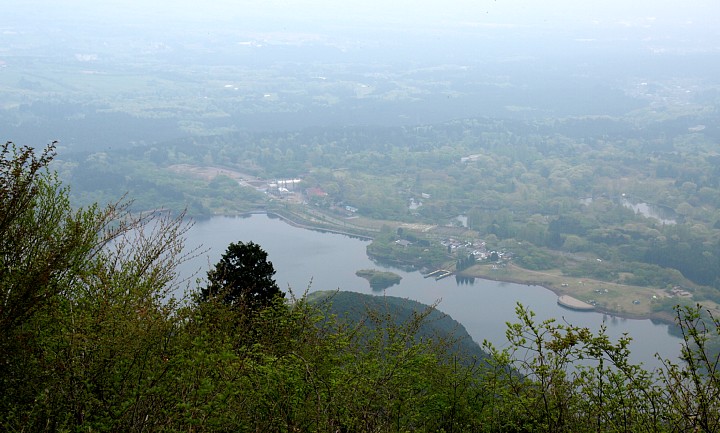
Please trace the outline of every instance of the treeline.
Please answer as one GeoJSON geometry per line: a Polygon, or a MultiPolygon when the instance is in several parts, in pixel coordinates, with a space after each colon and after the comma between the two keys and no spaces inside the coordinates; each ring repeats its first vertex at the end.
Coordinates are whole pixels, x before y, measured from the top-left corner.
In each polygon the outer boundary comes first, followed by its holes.
{"type": "Polygon", "coordinates": [[[652,373],[628,362],[628,337],[612,343],[605,334],[550,321],[537,323],[530,312],[518,306],[518,323],[508,326],[508,345],[502,351],[486,344],[488,358],[471,358],[455,351],[452,336],[416,338],[432,310],[411,313],[401,324],[385,312],[370,309],[360,321],[338,321],[323,304],[310,305],[304,297],[283,299],[270,277],[274,272],[257,246],[234,243],[208,276],[208,286],[197,288],[188,283],[190,296],[177,300],[176,266],[183,258],[182,234],[187,227],[182,220],[160,215],[133,217],[120,205],[73,210],[55,175],[45,170],[54,153],[52,145],[42,153],[5,143],[0,154],[0,363],[0,429],[7,431],[354,431],[362,432],[423,431],[503,432],[518,431],[582,432],[611,431],[718,431],[720,427],[720,371],[705,350],[706,337],[718,329],[719,322],[694,310],[679,311],[678,320],[685,339],[680,362],[665,361],[662,369],[652,373]]]}
{"type": "MultiPolygon", "coordinates": [[[[74,185],[74,194],[89,202],[130,191],[140,209],[161,202],[175,209],[186,203],[193,215],[243,211],[261,202],[263,197],[229,182],[191,181],[163,169],[170,164],[183,163],[232,167],[264,178],[303,177],[306,187],[317,187],[329,194],[317,205],[329,208],[335,203],[357,207],[359,214],[371,218],[442,225],[458,215],[467,215],[469,227],[482,236],[494,235],[500,239],[516,239],[563,252],[587,252],[605,260],[675,269],[697,284],[720,289],[720,165],[712,142],[718,134],[711,115],[659,120],[603,117],[561,118],[550,121],[482,118],[452,121],[440,124],[394,127],[311,128],[288,132],[266,133],[243,131],[220,135],[182,139],[99,154],[75,154],[59,165],[63,177],[74,185]],[[653,204],[671,212],[675,225],[637,214],[627,206],[630,202],[653,204]]],[[[634,284],[656,284],[646,275],[636,276],[634,284]]]]}
{"type": "Polygon", "coordinates": [[[366,248],[368,256],[376,262],[410,269],[417,268],[437,269],[451,257],[447,252],[445,248],[438,244],[419,239],[413,234],[408,231],[394,232],[384,226],[380,233],[375,235],[372,242],[366,248]]]}
{"type": "MultiPolygon", "coordinates": [[[[609,263],[587,267],[586,272],[577,275],[610,281],[617,280],[620,274],[625,274],[625,283],[646,286],[666,287],[685,284],[675,270],[694,283],[708,287],[697,291],[699,298],[720,300],[720,231],[714,227],[708,227],[701,224],[679,221],[673,224],[643,223],[629,210],[603,197],[582,208],[570,209],[553,218],[534,217],[524,223],[515,219],[507,212],[471,212],[468,222],[480,232],[501,239],[515,239],[530,242],[536,246],[572,253],[585,253],[596,256],[609,263]]],[[[557,260],[537,248],[526,247],[518,250],[520,263],[531,269],[548,269],[559,266],[557,260]]]]}
{"type": "Polygon", "coordinates": [[[383,295],[379,296],[343,291],[322,291],[309,294],[307,298],[310,303],[318,306],[328,315],[336,316],[338,320],[347,325],[355,325],[364,322],[371,330],[378,325],[406,326],[421,319],[413,336],[415,344],[425,341],[434,341],[441,344],[446,355],[452,357],[453,362],[474,363],[487,361],[488,353],[484,352],[479,344],[474,341],[463,325],[435,308],[409,299],[383,295]],[[383,321],[369,320],[370,317],[383,317],[383,321]]]}

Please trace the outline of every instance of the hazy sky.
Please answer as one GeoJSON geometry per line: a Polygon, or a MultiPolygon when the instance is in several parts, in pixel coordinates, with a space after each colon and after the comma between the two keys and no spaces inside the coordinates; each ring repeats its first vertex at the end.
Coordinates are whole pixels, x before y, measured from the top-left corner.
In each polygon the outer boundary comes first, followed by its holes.
{"type": "Polygon", "coordinates": [[[273,17],[279,21],[303,19],[323,24],[359,22],[385,22],[411,26],[418,25],[500,25],[545,26],[571,25],[580,27],[593,25],[612,26],[687,27],[704,28],[717,25],[720,18],[720,2],[713,0],[616,0],[590,1],[566,0],[451,0],[447,1],[427,0],[259,0],[255,1],[207,0],[25,0],[2,8],[17,9],[28,15],[41,16],[46,12],[51,16],[76,15],[83,11],[112,18],[149,17],[203,21],[236,20],[251,17],[273,17]]]}
{"type": "Polygon", "coordinates": [[[48,27],[59,26],[67,33],[90,26],[96,27],[99,39],[106,29],[115,36],[125,33],[134,36],[147,29],[156,38],[184,36],[195,37],[220,32],[251,35],[262,33],[309,33],[325,40],[375,38],[379,41],[397,34],[404,31],[407,37],[442,34],[493,36],[499,39],[525,40],[535,44],[549,38],[559,37],[564,40],[621,42],[628,41],[649,46],[654,52],[662,50],[720,52],[720,0],[610,0],[596,1],[560,0],[356,0],[331,1],[323,0],[24,0],[0,7],[0,27],[23,27],[43,31],[48,27]]]}

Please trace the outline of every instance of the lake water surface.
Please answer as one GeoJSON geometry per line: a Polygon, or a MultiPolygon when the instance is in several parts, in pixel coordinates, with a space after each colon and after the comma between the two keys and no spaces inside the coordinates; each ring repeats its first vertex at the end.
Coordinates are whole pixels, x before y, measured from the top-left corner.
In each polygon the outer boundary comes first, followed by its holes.
{"type": "Polygon", "coordinates": [[[280,220],[261,214],[243,218],[216,217],[196,223],[187,236],[186,248],[202,245],[209,252],[182,266],[181,271],[186,275],[199,270],[198,276],[204,276],[211,264],[216,263],[231,241],[256,242],[267,252],[277,272],[275,278],[281,289],[291,288],[295,294],[302,294],[307,288],[311,291],[340,289],[350,291],[408,298],[428,304],[440,301],[438,308],[463,324],[474,339],[480,343],[485,339],[500,347],[506,346],[505,334],[506,322],[515,322],[515,306],[518,301],[533,310],[539,321],[551,318],[596,330],[605,322],[610,337],[617,338],[627,332],[633,339],[631,346],[633,361],[645,363],[649,367],[659,366],[653,356],[658,352],[662,357],[678,359],[680,339],[670,334],[668,325],[655,323],[649,320],[620,319],[593,312],[579,312],[568,310],[557,305],[557,295],[542,287],[475,279],[474,284],[458,284],[453,276],[436,282],[433,278],[425,278],[418,272],[408,272],[379,265],[371,261],[366,254],[367,241],[337,234],[325,233],[294,227],[280,220]],[[368,268],[389,270],[401,276],[402,282],[381,292],[373,292],[366,280],[355,275],[356,270],[368,268]]]}

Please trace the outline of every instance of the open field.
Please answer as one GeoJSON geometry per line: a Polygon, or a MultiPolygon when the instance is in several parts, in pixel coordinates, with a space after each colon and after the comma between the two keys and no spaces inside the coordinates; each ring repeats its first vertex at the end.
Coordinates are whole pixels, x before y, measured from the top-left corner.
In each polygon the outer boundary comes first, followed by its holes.
{"type": "MultiPolygon", "coordinates": [[[[567,294],[588,303],[593,303],[598,310],[625,317],[636,318],[653,318],[666,321],[672,321],[674,317],[671,311],[655,311],[653,307],[673,296],[664,290],[656,288],[627,285],[585,278],[579,278],[562,275],[561,270],[534,271],[522,268],[511,263],[504,267],[499,266],[494,268],[488,264],[478,264],[464,271],[463,275],[494,280],[513,282],[522,284],[539,285],[547,288],[559,295],[567,294]]],[[[706,307],[717,311],[718,306],[710,302],[706,307]]]]}

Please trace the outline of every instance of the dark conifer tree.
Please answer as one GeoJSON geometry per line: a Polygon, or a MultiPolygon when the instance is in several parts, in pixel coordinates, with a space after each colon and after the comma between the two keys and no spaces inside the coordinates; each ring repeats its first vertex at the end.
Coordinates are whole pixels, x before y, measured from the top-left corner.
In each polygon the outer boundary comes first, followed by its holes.
{"type": "Polygon", "coordinates": [[[230,244],[218,263],[208,273],[208,286],[201,290],[201,300],[205,301],[214,296],[220,297],[221,301],[230,306],[248,308],[252,310],[257,310],[268,306],[276,296],[284,297],[284,293],[279,288],[273,278],[275,270],[271,262],[267,260],[267,253],[258,245],[252,242],[245,243],[239,242],[230,244]]]}

